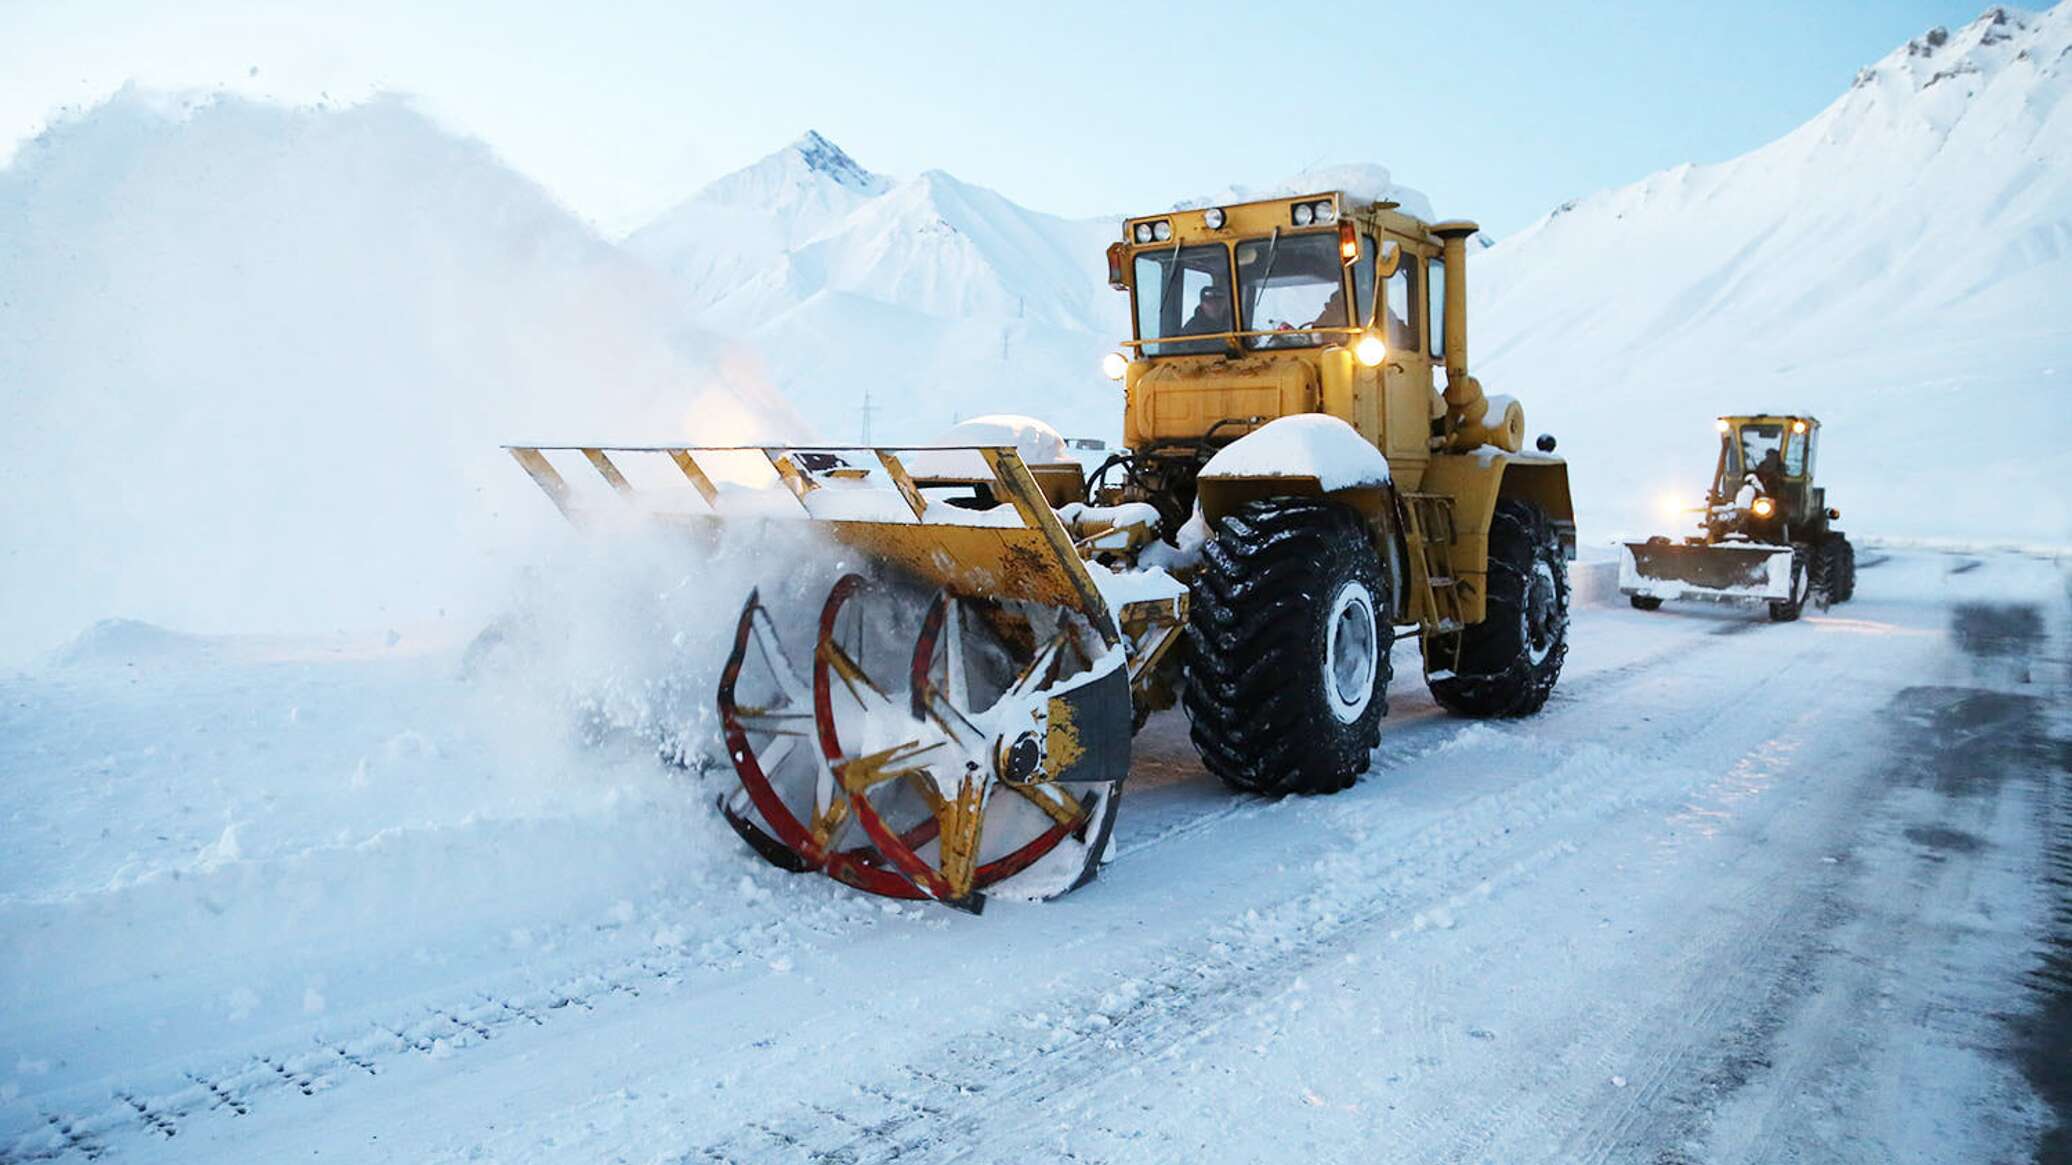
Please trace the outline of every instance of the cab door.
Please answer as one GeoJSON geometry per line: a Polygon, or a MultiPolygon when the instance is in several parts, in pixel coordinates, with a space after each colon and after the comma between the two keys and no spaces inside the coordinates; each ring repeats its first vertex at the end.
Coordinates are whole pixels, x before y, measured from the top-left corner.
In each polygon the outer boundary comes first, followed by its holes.
{"type": "Polygon", "coordinates": [[[1436,346],[1430,339],[1439,324],[1430,303],[1443,303],[1443,283],[1436,301],[1426,299],[1432,294],[1431,273],[1441,269],[1433,256],[1421,253],[1412,240],[1390,232],[1382,236],[1383,249],[1401,249],[1395,272],[1382,281],[1373,324],[1382,334],[1388,353],[1380,372],[1385,414],[1383,450],[1401,487],[1417,489],[1430,454],[1434,353],[1436,346]]]}

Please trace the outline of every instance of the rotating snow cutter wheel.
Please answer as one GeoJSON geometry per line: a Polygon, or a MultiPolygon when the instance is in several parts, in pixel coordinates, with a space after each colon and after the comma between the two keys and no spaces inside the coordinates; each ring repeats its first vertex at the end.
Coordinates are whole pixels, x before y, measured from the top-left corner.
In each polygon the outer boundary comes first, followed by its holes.
{"type": "Polygon", "coordinates": [[[1121,650],[1106,646],[1081,615],[1071,610],[965,600],[939,591],[915,617],[910,594],[851,574],[835,584],[821,612],[808,680],[794,668],[758,595],[745,604],[718,695],[727,749],[742,787],[720,801],[725,817],[758,854],[784,869],[823,872],[855,888],[893,898],[933,900],[978,913],[989,893],[1031,899],[1057,897],[1093,879],[1111,832],[1126,764],[1132,700],[1121,650]]]}

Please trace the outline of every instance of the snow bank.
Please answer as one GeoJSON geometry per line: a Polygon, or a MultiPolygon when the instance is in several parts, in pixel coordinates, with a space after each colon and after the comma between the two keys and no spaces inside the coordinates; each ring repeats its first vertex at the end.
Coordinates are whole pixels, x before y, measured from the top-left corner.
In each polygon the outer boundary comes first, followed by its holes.
{"type": "Polygon", "coordinates": [[[497,444],[514,440],[739,440],[788,432],[787,409],[719,344],[680,334],[662,286],[477,145],[447,136],[395,99],[347,109],[285,109],[226,98],[197,103],[127,92],[28,143],[0,175],[0,449],[6,496],[0,519],[0,663],[48,650],[98,618],[125,617],[196,632],[391,627],[480,615],[522,540],[557,519],[497,444]]]}
{"type": "Polygon", "coordinates": [[[1346,422],[1324,414],[1304,414],[1279,418],[1238,439],[1212,457],[1199,473],[1202,478],[1280,476],[1315,476],[1324,492],[1390,482],[1387,460],[1346,422]]]}
{"type": "Polygon", "coordinates": [[[784,625],[809,627],[840,560],[797,522],[762,530],[731,526],[712,550],[641,528],[566,539],[522,580],[505,617],[467,652],[414,650],[410,642],[211,638],[202,659],[188,638],[134,625],[106,625],[76,644],[77,665],[0,680],[0,759],[13,807],[0,839],[0,1063],[50,1066],[0,1097],[0,1146],[39,1122],[38,1112],[105,1098],[109,1078],[166,1090],[252,1053],[407,1029],[421,1020],[425,993],[450,1001],[517,984],[547,985],[646,961],[718,962],[880,912],[878,904],[761,866],[717,816],[711,803],[733,780],[719,747],[714,695],[743,597],[755,588],[784,625]],[[140,682],[128,659],[170,649],[181,662],[140,682]],[[766,899],[781,882],[787,906],[776,912],[766,899]]]}

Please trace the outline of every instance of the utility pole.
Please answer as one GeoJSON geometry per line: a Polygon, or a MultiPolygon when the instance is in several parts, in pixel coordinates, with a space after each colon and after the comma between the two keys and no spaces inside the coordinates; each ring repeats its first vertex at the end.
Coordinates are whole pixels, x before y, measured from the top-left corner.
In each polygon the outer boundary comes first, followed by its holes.
{"type": "Polygon", "coordinates": [[[875,407],[872,400],[870,389],[865,386],[860,406],[860,443],[867,447],[872,444],[871,427],[871,416],[875,407]]]}

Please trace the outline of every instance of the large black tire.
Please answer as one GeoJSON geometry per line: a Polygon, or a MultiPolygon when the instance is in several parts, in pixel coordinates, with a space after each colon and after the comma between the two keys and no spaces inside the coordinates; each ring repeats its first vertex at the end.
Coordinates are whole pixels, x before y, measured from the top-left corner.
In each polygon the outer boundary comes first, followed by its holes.
{"type": "Polygon", "coordinates": [[[1428,685],[1439,705],[1456,714],[1478,717],[1507,717],[1534,714],[1544,705],[1556,684],[1566,652],[1570,586],[1561,543],[1544,511],[1531,503],[1509,499],[1498,502],[1490,531],[1485,619],[1459,632],[1458,664],[1453,663],[1450,637],[1426,640],[1428,685]]]}
{"type": "Polygon", "coordinates": [[[1856,583],[1856,564],[1853,544],[1849,543],[1845,536],[1837,535],[1836,542],[1841,552],[1841,569],[1836,584],[1838,588],[1836,601],[1845,602],[1853,599],[1856,583]]]}
{"type": "Polygon", "coordinates": [[[1773,601],[1768,604],[1769,618],[1774,622],[1790,622],[1799,619],[1805,603],[1812,593],[1812,560],[1815,556],[1805,544],[1794,544],[1793,549],[1790,582],[1790,597],[1782,601],[1773,601]]]}
{"type": "Polygon", "coordinates": [[[1662,605],[1663,601],[1660,597],[1645,595],[1635,594],[1629,596],[1630,605],[1635,609],[1643,611],[1657,611],[1662,605]]]}
{"type": "Polygon", "coordinates": [[[1188,675],[1184,697],[1194,743],[1206,768],[1236,790],[1268,795],[1331,793],[1347,787],[1366,769],[1378,739],[1390,669],[1392,594],[1364,521],[1351,509],[1319,499],[1279,498],[1253,501],[1218,522],[1194,582],[1188,633],[1188,675]]]}
{"type": "Polygon", "coordinates": [[[1834,585],[1840,573],[1836,543],[1831,539],[1807,547],[1806,554],[1807,569],[1810,577],[1807,592],[1808,600],[1824,610],[1838,600],[1835,596],[1834,585]]]}

